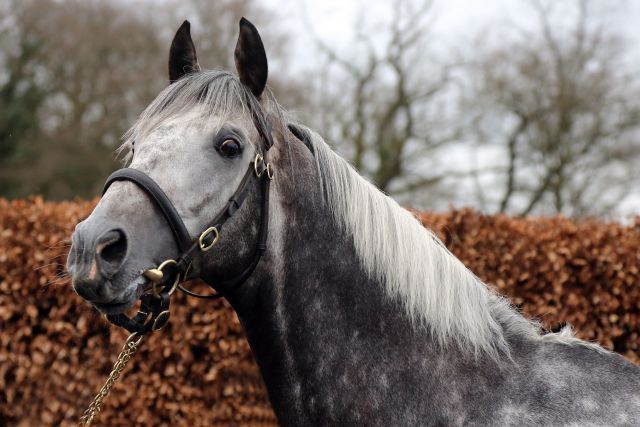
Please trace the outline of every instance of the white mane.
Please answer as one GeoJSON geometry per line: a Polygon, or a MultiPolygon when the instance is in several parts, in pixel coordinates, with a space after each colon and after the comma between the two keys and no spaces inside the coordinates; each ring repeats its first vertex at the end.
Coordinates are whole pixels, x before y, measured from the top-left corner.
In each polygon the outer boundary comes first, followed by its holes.
{"type": "Polygon", "coordinates": [[[343,226],[343,231],[353,236],[356,250],[365,269],[371,277],[384,285],[389,296],[402,302],[409,317],[416,327],[427,327],[443,348],[452,343],[477,356],[488,353],[491,357],[510,353],[506,338],[511,335],[531,339],[543,339],[572,344],[576,343],[589,344],[575,338],[568,327],[556,334],[539,335],[539,325],[522,317],[508,300],[494,293],[456,258],[432,232],[424,227],[414,216],[363,178],[343,159],[333,152],[320,136],[306,127],[311,137],[326,199],[337,222],[343,226]]]}

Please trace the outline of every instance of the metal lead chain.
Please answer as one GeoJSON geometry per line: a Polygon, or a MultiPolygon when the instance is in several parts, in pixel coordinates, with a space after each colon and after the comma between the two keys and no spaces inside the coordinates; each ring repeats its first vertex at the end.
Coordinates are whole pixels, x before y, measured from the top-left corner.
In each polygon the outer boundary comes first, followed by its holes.
{"type": "Polygon", "coordinates": [[[136,333],[132,333],[125,342],[108,378],[103,386],[80,418],[80,426],[90,426],[95,416],[101,411],[104,398],[108,395],[111,389],[128,363],[134,356],[143,338],[136,333]]]}

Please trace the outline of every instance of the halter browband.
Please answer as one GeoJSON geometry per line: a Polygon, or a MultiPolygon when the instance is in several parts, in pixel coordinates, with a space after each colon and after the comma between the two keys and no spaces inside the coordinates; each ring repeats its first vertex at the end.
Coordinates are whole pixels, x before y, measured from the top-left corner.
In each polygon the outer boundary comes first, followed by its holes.
{"type": "MultiPolygon", "coordinates": [[[[220,298],[246,281],[255,269],[267,247],[269,211],[269,190],[273,172],[271,165],[266,162],[262,154],[258,153],[250,164],[237,189],[224,207],[205,228],[198,238],[192,239],[181,217],[164,191],[151,177],[136,169],[124,168],[116,171],[108,177],[103,189],[103,195],[115,181],[128,181],[133,183],[146,193],[160,210],[170,228],[181,253],[177,258],[165,261],[153,271],[157,278],[151,278],[153,285],[153,293],[146,292],[140,297],[141,305],[137,314],[132,319],[123,313],[115,315],[106,315],[109,321],[128,330],[142,335],[161,328],[168,323],[169,317],[170,296],[177,289],[191,296],[208,299],[220,298]],[[260,207],[260,223],[257,243],[253,256],[238,275],[232,278],[216,280],[218,294],[202,295],[186,289],[181,283],[190,278],[189,273],[192,263],[192,256],[195,251],[207,252],[216,244],[223,226],[241,207],[248,194],[251,177],[256,177],[260,183],[261,200],[260,207]],[[158,290],[157,285],[163,289],[158,290]]],[[[262,113],[252,108],[251,113],[254,124],[260,136],[265,155],[272,145],[271,132],[269,124],[262,113]]]]}

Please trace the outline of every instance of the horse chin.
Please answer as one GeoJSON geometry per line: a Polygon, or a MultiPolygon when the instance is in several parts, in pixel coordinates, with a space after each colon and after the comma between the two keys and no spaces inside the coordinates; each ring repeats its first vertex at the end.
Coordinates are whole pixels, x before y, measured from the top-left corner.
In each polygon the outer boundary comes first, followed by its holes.
{"type": "Polygon", "coordinates": [[[137,303],[140,296],[143,292],[144,287],[144,283],[132,283],[119,295],[113,300],[107,303],[103,303],[91,302],[92,305],[99,311],[104,314],[115,315],[126,312],[130,309],[137,303]]]}

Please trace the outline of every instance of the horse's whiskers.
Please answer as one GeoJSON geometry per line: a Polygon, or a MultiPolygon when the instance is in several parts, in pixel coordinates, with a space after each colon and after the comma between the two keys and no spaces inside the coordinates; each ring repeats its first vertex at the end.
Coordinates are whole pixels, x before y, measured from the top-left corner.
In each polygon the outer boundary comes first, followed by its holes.
{"type": "Polygon", "coordinates": [[[71,277],[69,273],[65,271],[64,271],[57,273],[55,277],[48,280],[43,286],[46,287],[57,284],[63,281],[65,281],[71,277]]]}
{"type": "MultiPolygon", "coordinates": [[[[62,264],[58,262],[50,262],[52,263],[45,264],[34,268],[34,271],[38,271],[52,266],[65,268],[64,267],[64,264],[62,264]]],[[[52,260],[54,259],[49,259],[52,260]]]]}
{"type": "Polygon", "coordinates": [[[70,239],[66,239],[58,242],[46,247],[46,250],[51,250],[61,248],[70,247],[72,246],[72,242],[70,239]]]}

